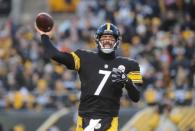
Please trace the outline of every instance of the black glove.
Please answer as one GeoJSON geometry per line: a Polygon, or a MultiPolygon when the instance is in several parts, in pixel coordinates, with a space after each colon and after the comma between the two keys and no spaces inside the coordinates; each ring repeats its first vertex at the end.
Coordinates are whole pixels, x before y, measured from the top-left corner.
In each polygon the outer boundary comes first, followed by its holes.
{"type": "Polygon", "coordinates": [[[117,68],[113,68],[111,76],[113,84],[114,83],[119,83],[126,84],[129,83],[127,84],[132,84],[132,83],[131,79],[128,78],[126,74],[119,69],[117,68]]]}

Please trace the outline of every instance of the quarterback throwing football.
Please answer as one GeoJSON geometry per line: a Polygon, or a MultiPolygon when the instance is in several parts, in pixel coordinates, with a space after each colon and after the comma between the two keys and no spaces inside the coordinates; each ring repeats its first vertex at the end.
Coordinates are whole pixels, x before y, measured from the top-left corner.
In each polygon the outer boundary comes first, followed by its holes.
{"type": "Polygon", "coordinates": [[[53,45],[50,39],[52,32],[43,32],[36,28],[37,31],[41,34],[41,38],[45,52],[48,57],[60,63],[65,65],[69,69],[76,70],[79,75],[81,83],[81,93],[79,109],[79,115],[77,121],[77,126],[76,131],[118,131],[118,115],[120,104],[120,98],[122,94],[122,88],[126,89],[131,100],[138,103],[140,96],[138,86],[142,84],[142,77],[140,71],[139,64],[134,60],[127,58],[116,56],[115,52],[118,47],[120,43],[120,33],[118,28],[114,25],[110,23],[105,23],[98,28],[96,34],[95,40],[97,44],[98,51],[97,52],[82,50],[79,49],[71,53],[58,51],[53,45]]]}

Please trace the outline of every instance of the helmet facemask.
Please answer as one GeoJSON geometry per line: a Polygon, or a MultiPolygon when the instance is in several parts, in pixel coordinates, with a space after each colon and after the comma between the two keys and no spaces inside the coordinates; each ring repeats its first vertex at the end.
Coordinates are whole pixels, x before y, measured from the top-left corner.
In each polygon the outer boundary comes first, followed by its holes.
{"type": "Polygon", "coordinates": [[[113,42],[115,43],[110,43],[111,45],[109,48],[109,42],[108,44],[101,42],[100,38],[101,40],[101,36],[106,35],[112,35],[113,36],[112,34],[104,34],[102,35],[98,38],[96,38],[96,42],[98,45],[98,49],[102,51],[103,53],[107,54],[111,53],[117,49],[119,44],[119,42],[120,40],[115,37],[114,37],[115,39],[113,42]]]}

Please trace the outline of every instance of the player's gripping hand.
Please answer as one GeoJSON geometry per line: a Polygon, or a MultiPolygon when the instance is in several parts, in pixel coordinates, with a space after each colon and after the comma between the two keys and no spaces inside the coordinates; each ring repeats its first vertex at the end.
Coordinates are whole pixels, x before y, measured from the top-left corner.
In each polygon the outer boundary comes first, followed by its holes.
{"type": "Polygon", "coordinates": [[[34,26],[37,32],[41,35],[46,35],[50,37],[50,39],[53,35],[54,29],[53,27],[52,30],[48,32],[44,32],[39,29],[36,24],[35,22],[34,26]]]}
{"type": "Polygon", "coordinates": [[[133,84],[131,80],[131,79],[128,78],[126,74],[119,69],[117,68],[113,68],[111,75],[112,81],[113,83],[122,84],[131,84],[132,85],[133,84]]]}

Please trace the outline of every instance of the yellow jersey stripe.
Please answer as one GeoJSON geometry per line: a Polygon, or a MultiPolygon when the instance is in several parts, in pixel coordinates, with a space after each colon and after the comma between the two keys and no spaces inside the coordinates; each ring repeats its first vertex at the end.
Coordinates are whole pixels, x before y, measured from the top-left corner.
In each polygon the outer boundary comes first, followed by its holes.
{"type": "Polygon", "coordinates": [[[129,75],[127,75],[129,79],[131,79],[133,83],[143,83],[142,77],[140,72],[138,71],[134,71],[129,73],[127,74],[129,75]]]}
{"type": "Polygon", "coordinates": [[[106,30],[109,31],[110,31],[110,23],[107,23],[107,27],[106,30]]]}
{"type": "Polygon", "coordinates": [[[73,55],[75,65],[75,69],[78,71],[80,68],[80,59],[78,55],[73,52],[71,52],[72,57],[73,55]]]}

